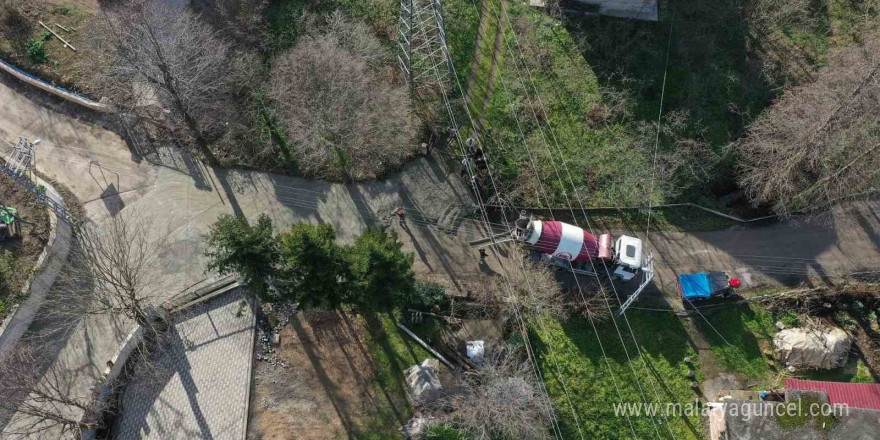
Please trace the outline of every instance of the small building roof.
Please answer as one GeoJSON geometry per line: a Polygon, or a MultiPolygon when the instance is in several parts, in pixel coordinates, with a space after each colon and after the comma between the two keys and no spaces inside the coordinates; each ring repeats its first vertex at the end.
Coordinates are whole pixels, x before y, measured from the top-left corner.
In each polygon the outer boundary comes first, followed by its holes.
{"type": "Polygon", "coordinates": [[[815,391],[823,391],[828,395],[829,403],[833,404],[845,404],[852,408],[871,409],[880,410],[880,384],[861,384],[819,381],[803,380],[792,378],[788,378],[785,382],[785,390],[815,391]]]}

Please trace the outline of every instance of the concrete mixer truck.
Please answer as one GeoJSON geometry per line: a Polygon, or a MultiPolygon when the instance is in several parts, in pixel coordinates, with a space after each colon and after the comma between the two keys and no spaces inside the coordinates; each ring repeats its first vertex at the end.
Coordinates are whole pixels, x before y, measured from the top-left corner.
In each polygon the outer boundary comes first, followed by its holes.
{"type": "Polygon", "coordinates": [[[650,258],[644,258],[642,242],[639,238],[623,235],[616,239],[609,233],[600,234],[598,238],[580,227],[557,221],[534,220],[523,214],[516,222],[512,235],[513,239],[530,245],[533,250],[533,257],[573,272],[595,275],[594,268],[601,264],[616,266],[611,275],[624,281],[630,281],[638,274],[650,266],[650,258]]]}

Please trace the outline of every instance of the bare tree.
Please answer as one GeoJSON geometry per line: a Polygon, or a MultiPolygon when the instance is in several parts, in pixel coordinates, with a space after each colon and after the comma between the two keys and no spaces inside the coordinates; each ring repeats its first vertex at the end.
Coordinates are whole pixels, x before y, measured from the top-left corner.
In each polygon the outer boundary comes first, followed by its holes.
{"type": "Polygon", "coordinates": [[[498,300],[518,309],[523,313],[529,316],[545,314],[561,319],[567,319],[570,315],[571,309],[559,283],[556,279],[554,271],[545,265],[533,263],[525,260],[518,251],[510,255],[515,267],[509,273],[509,285],[507,279],[495,279],[494,294],[498,300]]]}
{"type": "Polygon", "coordinates": [[[880,124],[877,117],[880,112],[880,34],[874,33],[865,37],[864,45],[840,51],[829,56],[829,65],[817,74],[814,82],[789,91],[764,115],[756,120],[749,129],[746,138],[737,145],[740,157],[741,183],[754,204],[770,204],[778,214],[787,215],[801,211],[812,211],[862,196],[880,189],[880,124]]]}
{"type": "Polygon", "coordinates": [[[264,15],[269,4],[269,0],[192,0],[191,6],[202,18],[216,28],[220,36],[229,40],[234,43],[250,49],[268,49],[265,45],[267,34],[267,23],[264,15]]]}
{"type": "Polygon", "coordinates": [[[53,365],[47,367],[48,359],[43,359],[38,353],[38,347],[21,343],[9,353],[0,363],[0,414],[7,422],[3,432],[3,438],[50,439],[66,438],[70,435],[79,435],[85,430],[98,428],[98,409],[96,405],[95,394],[86,389],[75,387],[70,382],[72,375],[53,365]]]}
{"type": "Polygon", "coordinates": [[[182,126],[181,140],[194,143],[209,162],[216,163],[216,159],[209,146],[224,130],[229,120],[232,109],[228,100],[230,92],[228,45],[222,41],[211,27],[188,10],[175,7],[159,0],[147,0],[143,2],[130,2],[106,12],[106,20],[101,21],[92,29],[84,51],[92,85],[122,111],[135,113],[152,121],[169,123],[172,133],[182,126]]]}
{"type": "Polygon", "coordinates": [[[484,295],[478,298],[480,302],[489,305],[511,307],[510,313],[521,313],[526,316],[539,318],[545,316],[565,321],[575,313],[594,319],[603,320],[609,316],[607,298],[604,289],[593,289],[583,286],[575,292],[565,289],[557,279],[555,271],[546,265],[528,261],[517,251],[510,256],[514,267],[509,273],[509,285],[507,279],[495,278],[487,284],[491,287],[485,290],[484,295]]]}
{"type": "Polygon", "coordinates": [[[453,411],[447,419],[460,430],[464,438],[479,440],[503,439],[508,440],[541,440],[549,438],[550,417],[547,411],[547,396],[536,383],[532,367],[523,351],[501,344],[489,344],[484,362],[476,368],[464,374],[456,391],[432,404],[438,407],[451,408],[453,411]]]}
{"type": "MultiPolygon", "coordinates": [[[[56,281],[60,286],[48,301],[47,308],[63,323],[75,324],[85,317],[97,315],[110,316],[122,315],[143,326],[153,327],[157,318],[152,311],[160,297],[157,277],[159,255],[166,243],[167,235],[157,227],[152,218],[131,210],[120,213],[102,223],[89,223],[79,226],[75,232],[76,241],[72,247],[68,265],[56,281]]],[[[62,329],[71,325],[58,325],[62,329]]]]}
{"type": "Polygon", "coordinates": [[[327,28],[303,37],[299,44],[276,60],[272,68],[269,90],[274,102],[277,120],[300,170],[309,175],[337,180],[376,178],[390,168],[400,166],[415,150],[414,140],[416,128],[407,87],[392,85],[379,69],[390,55],[374,38],[366,27],[346,20],[338,14],[330,18],[327,28]]]}

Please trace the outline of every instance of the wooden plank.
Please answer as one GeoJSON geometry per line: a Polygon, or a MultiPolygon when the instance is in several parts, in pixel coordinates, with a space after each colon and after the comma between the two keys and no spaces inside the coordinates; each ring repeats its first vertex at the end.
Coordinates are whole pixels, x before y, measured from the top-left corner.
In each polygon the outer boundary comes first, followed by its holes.
{"type": "Polygon", "coordinates": [[[69,43],[65,40],[53,30],[49,27],[45,25],[42,21],[37,22],[44,28],[61,41],[63,42],[65,48],[66,47],[67,47],[76,52],[76,48],[74,47],[69,43]]]}
{"type": "Polygon", "coordinates": [[[63,30],[69,33],[71,32],[71,30],[57,23],[54,23],[54,25],[63,30]]]}

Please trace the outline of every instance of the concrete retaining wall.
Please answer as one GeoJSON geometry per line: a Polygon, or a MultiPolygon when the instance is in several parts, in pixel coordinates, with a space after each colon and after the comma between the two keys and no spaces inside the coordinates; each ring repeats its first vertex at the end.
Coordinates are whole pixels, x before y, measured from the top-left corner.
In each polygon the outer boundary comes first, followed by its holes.
{"type": "Polygon", "coordinates": [[[0,68],[13,76],[26,83],[67,100],[96,111],[104,112],[108,112],[112,110],[110,106],[102,103],[93,101],[85,97],[68,90],[55,86],[21,70],[6,61],[0,60],[0,68]]]}
{"type": "MultiPolygon", "coordinates": [[[[72,236],[71,226],[67,222],[59,221],[56,215],[52,210],[48,210],[51,228],[48,242],[37,261],[34,275],[26,284],[23,290],[27,295],[25,301],[12,307],[9,314],[0,326],[0,360],[13,348],[32,322],[61,269],[65,264],[70,247],[72,236]]],[[[41,182],[46,188],[47,192],[58,193],[47,182],[41,182]]]]}
{"type": "Polygon", "coordinates": [[[114,366],[105,368],[103,375],[105,383],[111,383],[117,378],[122,371],[129,357],[142,341],[144,332],[143,327],[136,325],[134,329],[129,333],[112,360],[114,366]]]}

